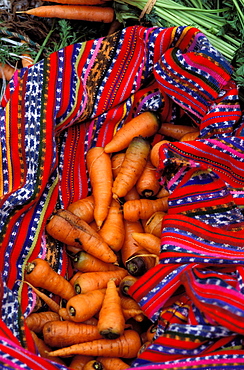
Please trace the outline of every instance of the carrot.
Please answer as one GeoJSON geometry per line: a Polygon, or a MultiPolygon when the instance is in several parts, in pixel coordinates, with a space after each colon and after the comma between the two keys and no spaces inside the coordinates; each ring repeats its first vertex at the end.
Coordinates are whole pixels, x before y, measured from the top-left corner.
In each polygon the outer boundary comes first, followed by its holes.
{"type": "Polygon", "coordinates": [[[130,309],[141,310],[141,307],[139,305],[132,297],[128,296],[123,296],[123,295],[119,298],[121,298],[121,304],[122,308],[126,309],[130,309]]]}
{"type": "Polygon", "coordinates": [[[135,277],[130,275],[126,275],[121,281],[119,285],[119,289],[120,295],[127,296],[128,296],[128,291],[131,286],[139,279],[135,277]]]}
{"type": "Polygon", "coordinates": [[[100,5],[107,4],[105,3],[111,0],[42,0],[44,1],[48,1],[57,3],[61,4],[72,5],[100,5]]]}
{"type": "Polygon", "coordinates": [[[133,118],[122,126],[115,134],[110,142],[105,145],[104,149],[106,153],[118,152],[128,147],[130,143],[134,138],[138,136],[142,136],[146,138],[151,136],[155,134],[158,130],[159,126],[159,122],[157,116],[152,112],[147,111],[140,114],[133,118]]]}
{"type": "Polygon", "coordinates": [[[155,197],[157,193],[158,193],[160,189],[160,185],[158,180],[156,176],[156,169],[152,164],[150,158],[148,158],[147,161],[146,165],[141,175],[137,181],[136,186],[136,188],[140,196],[147,198],[155,197]]]}
{"type": "Polygon", "coordinates": [[[69,365],[69,369],[76,370],[84,370],[84,368],[85,364],[95,358],[92,356],[78,355],[74,355],[69,365]]]}
{"type": "Polygon", "coordinates": [[[149,142],[145,140],[142,136],[138,136],[133,138],[128,147],[126,151],[124,160],[121,166],[120,170],[113,183],[112,191],[113,193],[113,198],[116,199],[125,196],[132,188],[136,183],[138,179],[143,171],[146,164],[147,160],[150,150],[150,146],[149,142]]]}
{"type": "Polygon", "coordinates": [[[6,79],[4,80],[9,81],[12,77],[14,74],[16,70],[15,68],[6,63],[0,63],[0,78],[2,79],[6,79]]]}
{"type": "Polygon", "coordinates": [[[98,228],[100,228],[108,214],[108,210],[112,200],[112,185],[113,181],[112,166],[110,156],[104,152],[104,148],[100,147],[93,147],[88,150],[86,158],[88,171],[93,192],[95,206],[94,211],[94,218],[97,224],[98,228]]]}
{"type": "Polygon", "coordinates": [[[145,233],[132,233],[132,237],[136,240],[137,243],[141,245],[141,247],[149,252],[159,256],[161,248],[161,239],[158,237],[152,234],[143,232],[145,233]]]}
{"type": "Polygon", "coordinates": [[[83,272],[81,271],[77,271],[77,273],[76,271],[72,277],[71,277],[69,281],[71,285],[72,284],[74,287],[74,284],[77,278],[83,274],[83,272]]]}
{"type": "Polygon", "coordinates": [[[113,199],[109,208],[108,214],[107,217],[98,233],[102,238],[110,247],[113,251],[118,252],[122,247],[124,240],[124,228],[123,215],[120,204],[115,200],[113,199]]]}
{"type": "Polygon", "coordinates": [[[198,131],[199,132],[198,128],[192,127],[194,126],[182,125],[178,125],[170,123],[163,123],[160,128],[158,132],[166,136],[173,138],[177,140],[181,140],[181,139],[185,134],[197,132],[198,131]]]}
{"type": "Polygon", "coordinates": [[[95,206],[94,202],[94,198],[93,194],[82,199],[76,201],[70,204],[67,208],[67,210],[73,213],[88,223],[91,223],[94,219],[94,206],[95,206]]]}
{"type": "Polygon", "coordinates": [[[82,343],[68,347],[49,352],[50,359],[53,356],[68,356],[78,354],[89,355],[94,356],[115,357],[128,358],[132,358],[136,357],[139,350],[141,346],[141,342],[139,334],[133,330],[125,330],[124,334],[118,338],[114,339],[103,339],[82,343]]]}
{"type": "Polygon", "coordinates": [[[84,251],[80,251],[74,256],[73,261],[73,265],[76,270],[83,272],[95,272],[102,271],[117,270],[118,266],[114,264],[104,262],[97,258],[84,251]]]}
{"type": "Polygon", "coordinates": [[[67,255],[72,256],[73,256],[79,252],[80,252],[81,249],[80,248],[68,245],[66,245],[66,249],[67,255]]]}
{"type": "MultiPolygon", "coordinates": [[[[33,64],[34,64],[34,60],[33,59],[29,53],[23,53],[21,57],[22,57],[21,62],[22,60],[22,66],[23,68],[28,67],[33,64]]],[[[27,44],[26,41],[22,40],[21,43],[23,44],[27,44]]]]}
{"type": "Polygon", "coordinates": [[[73,286],[62,276],[52,269],[52,268],[46,260],[39,258],[37,258],[32,261],[27,263],[24,274],[24,279],[35,287],[39,287],[47,290],[52,293],[57,295],[66,300],[70,299],[75,293],[73,286]]]}
{"type": "Polygon", "coordinates": [[[168,210],[168,197],[163,197],[165,198],[150,199],[146,199],[144,198],[137,200],[126,201],[123,206],[123,210],[124,218],[125,219],[129,221],[134,222],[140,219],[147,219],[153,215],[154,213],[158,211],[165,212],[168,210]]]}
{"type": "Polygon", "coordinates": [[[91,291],[95,289],[106,289],[108,281],[111,279],[115,279],[116,286],[117,284],[118,286],[123,277],[127,275],[129,273],[123,268],[119,268],[113,271],[106,271],[90,272],[84,273],[79,277],[77,279],[74,284],[74,287],[77,294],[83,294],[89,291],[91,291]]]}
{"type": "Polygon", "coordinates": [[[135,221],[136,222],[131,222],[127,220],[124,220],[125,233],[125,237],[123,245],[120,252],[123,265],[125,266],[126,262],[136,251],[141,249],[141,247],[133,238],[131,234],[134,232],[143,232],[143,228],[142,225],[139,220],[135,221]]]}
{"type": "Polygon", "coordinates": [[[109,29],[107,33],[107,35],[110,35],[118,31],[122,28],[123,28],[123,26],[122,22],[118,21],[120,20],[114,19],[111,23],[109,29]]]}
{"type": "Polygon", "coordinates": [[[109,262],[113,263],[117,261],[117,257],[111,249],[102,239],[96,231],[91,228],[88,224],[77,216],[66,210],[60,210],[53,216],[46,226],[46,230],[49,235],[65,244],[72,245],[86,251],[91,254],[105,262],[109,262]]]}
{"type": "MultiPolygon", "coordinates": [[[[124,152],[120,152],[113,155],[111,159],[112,164],[113,178],[115,179],[120,170],[122,164],[125,157],[125,153],[124,152]]],[[[124,198],[126,200],[136,199],[140,199],[140,195],[138,193],[136,189],[136,186],[132,186],[134,187],[130,190],[128,192],[124,198]]]]}
{"type": "MultiPolygon", "coordinates": [[[[51,350],[51,348],[47,345],[46,344],[42,339],[37,336],[37,334],[32,331],[31,330],[31,334],[38,351],[41,357],[46,358],[50,358],[48,354],[51,350]]],[[[54,356],[52,360],[57,363],[64,365],[64,361],[60,358],[58,356],[54,356]]]]}
{"type": "Polygon", "coordinates": [[[106,290],[103,302],[101,309],[99,313],[98,323],[97,325],[99,333],[105,338],[110,339],[114,339],[122,335],[124,331],[125,325],[125,320],[123,315],[121,303],[121,299],[118,293],[117,288],[115,281],[112,279],[108,281],[106,290]]]}
{"type": "Polygon", "coordinates": [[[66,307],[60,307],[58,313],[61,320],[64,320],[69,321],[70,319],[70,317],[67,311],[66,307]]]}
{"type": "Polygon", "coordinates": [[[123,313],[125,320],[126,321],[132,318],[138,322],[142,322],[144,319],[144,315],[142,310],[132,309],[134,308],[128,309],[122,308],[123,313]]]}
{"type": "Polygon", "coordinates": [[[154,167],[158,168],[159,164],[159,159],[160,161],[159,154],[159,150],[162,144],[170,143],[170,141],[166,140],[162,140],[153,145],[150,152],[150,159],[154,167]]]}
{"type": "Polygon", "coordinates": [[[44,293],[39,290],[33,286],[33,285],[26,281],[23,282],[26,283],[32,288],[32,289],[36,294],[36,295],[44,301],[51,311],[58,313],[59,309],[59,305],[51,298],[44,293]]]}
{"type": "Polygon", "coordinates": [[[111,159],[112,171],[114,180],[115,179],[119,172],[122,164],[124,160],[125,156],[125,154],[124,152],[120,152],[112,155],[111,159]]]}
{"type": "Polygon", "coordinates": [[[198,131],[194,132],[188,133],[183,136],[182,137],[180,140],[181,142],[188,141],[192,141],[196,140],[199,136],[199,133],[201,132],[198,131]]]}
{"type": "Polygon", "coordinates": [[[95,315],[100,309],[101,308],[104,297],[105,292],[102,290],[96,289],[98,290],[93,290],[83,294],[79,294],[71,298],[67,303],[66,308],[71,320],[75,322],[83,322],[89,319],[95,315]]]}
{"type": "Polygon", "coordinates": [[[124,370],[129,368],[130,366],[125,362],[121,359],[117,357],[107,357],[99,356],[101,357],[97,357],[97,361],[99,362],[104,366],[105,370],[124,370]]]}
{"type": "Polygon", "coordinates": [[[162,228],[162,222],[164,217],[166,213],[162,211],[158,211],[154,213],[153,214],[146,222],[144,226],[144,229],[145,233],[149,233],[159,238],[161,238],[162,228]]]}
{"type": "Polygon", "coordinates": [[[140,196],[136,188],[136,186],[133,186],[127,193],[124,197],[124,199],[125,201],[130,200],[140,199],[140,196]]]}
{"type": "Polygon", "coordinates": [[[43,336],[45,343],[51,347],[56,347],[60,348],[64,347],[83,342],[90,341],[97,339],[102,338],[101,334],[100,334],[97,326],[85,324],[86,323],[81,323],[70,321],[50,321],[45,324],[43,328],[43,336]]]}
{"type": "Polygon", "coordinates": [[[25,320],[25,322],[27,326],[29,329],[37,334],[42,332],[43,328],[46,323],[50,321],[59,320],[59,316],[58,313],[51,311],[45,311],[41,312],[34,312],[27,316],[25,320]]]}
{"type": "Polygon", "coordinates": [[[163,186],[161,186],[161,188],[157,194],[156,196],[157,198],[161,198],[164,197],[169,196],[169,193],[167,189],[163,186]]]}
{"type": "Polygon", "coordinates": [[[159,259],[158,255],[151,253],[144,249],[140,249],[135,253],[127,260],[125,264],[126,268],[129,273],[130,274],[137,277],[144,275],[148,270],[158,264],[159,259]]]}
{"type": "Polygon", "coordinates": [[[111,23],[114,18],[114,11],[112,7],[103,7],[88,5],[44,5],[24,11],[19,11],[15,13],[23,13],[31,15],[38,17],[49,18],[55,18],[68,19],[88,21],[97,22],[111,23]]]}

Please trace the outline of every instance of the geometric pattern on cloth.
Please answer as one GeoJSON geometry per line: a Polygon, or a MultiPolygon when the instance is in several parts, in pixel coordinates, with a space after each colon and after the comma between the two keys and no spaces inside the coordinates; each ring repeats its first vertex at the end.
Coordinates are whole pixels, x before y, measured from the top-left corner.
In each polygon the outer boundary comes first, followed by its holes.
{"type": "MultiPolygon", "coordinates": [[[[132,26],[106,37],[70,45],[32,66],[16,72],[9,84],[0,106],[0,268],[4,289],[2,326],[20,340],[23,350],[4,335],[0,344],[0,359],[11,367],[14,363],[23,368],[64,368],[36,356],[29,334],[21,325],[21,317],[29,315],[35,304],[35,296],[25,284],[20,283],[26,263],[36,257],[46,258],[55,270],[63,276],[68,276],[69,262],[62,245],[51,246],[45,232],[45,224],[53,212],[89,194],[91,190],[86,165],[86,153],[92,146],[104,146],[119,128],[143,111],[156,111],[162,122],[178,123],[183,111],[200,131],[200,139],[193,142],[167,144],[161,148],[160,177],[170,189],[169,213],[163,224],[160,263],[138,280],[129,291],[139,303],[147,316],[158,325],[158,335],[152,357],[149,349],[143,352],[143,368],[212,368],[230,368],[244,363],[244,354],[240,347],[240,334],[243,317],[243,222],[242,218],[244,169],[243,164],[243,120],[238,98],[238,88],[231,79],[232,67],[214,47],[200,30],[186,26],[165,28],[132,26]],[[170,363],[165,356],[165,334],[174,344],[171,351],[179,345],[179,352],[170,363]],[[18,303],[19,336],[17,332],[17,317],[10,326],[8,309],[12,309],[7,297],[12,297],[15,311],[18,303]],[[218,307],[212,301],[220,288],[229,294],[219,298],[218,307]],[[202,343],[196,339],[205,335],[207,324],[212,337],[206,337],[202,343]],[[167,176],[172,166],[177,168],[174,181],[167,176]],[[178,204],[179,195],[185,191],[184,203],[178,204]],[[211,281],[211,297],[204,296],[211,281]],[[173,309],[172,325],[166,314],[173,309]],[[233,323],[228,317],[234,306],[233,323]],[[199,284],[204,281],[206,290],[199,289],[199,284]],[[236,312],[236,296],[241,305],[236,312]],[[210,193],[212,202],[204,204],[210,193]],[[181,329],[186,324],[190,334],[181,329]],[[185,322],[180,320],[181,309],[185,322]],[[180,353],[189,357],[182,359],[180,353]],[[206,274],[212,274],[211,280],[206,274]]],[[[135,365],[140,368],[140,355],[135,365]]]]}

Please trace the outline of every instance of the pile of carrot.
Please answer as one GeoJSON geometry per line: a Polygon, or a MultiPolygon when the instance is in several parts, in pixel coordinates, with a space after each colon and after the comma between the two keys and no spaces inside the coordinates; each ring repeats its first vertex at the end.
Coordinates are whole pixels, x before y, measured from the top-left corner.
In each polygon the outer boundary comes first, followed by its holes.
{"type": "Polygon", "coordinates": [[[87,370],[92,369],[108,370],[113,369],[126,369],[144,348],[153,341],[155,331],[150,320],[144,314],[137,302],[128,295],[129,288],[147,271],[158,263],[160,252],[160,242],[162,222],[168,208],[168,192],[158,181],[156,164],[159,160],[159,146],[171,140],[184,140],[186,134],[188,140],[195,139],[200,132],[191,126],[166,124],[160,124],[157,116],[151,112],[144,112],[125,124],[105,147],[92,147],[87,154],[87,167],[92,189],[92,194],[69,205],[67,209],[60,210],[53,214],[46,226],[47,233],[64,244],[73,267],[73,276],[66,279],[53,270],[47,261],[38,258],[27,263],[23,279],[49,308],[47,312],[33,312],[26,319],[26,323],[33,334],[33,338],[42,355],[53,360],[64,363],[74,370],[79,369],[87,370]],[[61,305],[45,294],[46,290],[60,298],[61,305]],[[157,134],[161,134],[162,140],[152,145],[157,134]]]}

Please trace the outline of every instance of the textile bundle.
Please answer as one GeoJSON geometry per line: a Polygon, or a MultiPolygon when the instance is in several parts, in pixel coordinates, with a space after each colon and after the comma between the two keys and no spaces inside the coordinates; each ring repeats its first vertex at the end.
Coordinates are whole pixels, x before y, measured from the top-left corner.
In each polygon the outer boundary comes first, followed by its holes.
{"type": "Polygon", "coordinates": [[[1,103],[0,194],[1,259],[1,297],[0,362],[2,368],[41,369],[63,369],[67,367],[39,357],[29,331],[23,321],[32,312],[37,298],[29,287],[21,282],[26,262],[37,257],[46,258],[55,270],[64,276],[69,276],[70,265],[61,242],[53,245],[45,234],[45,224],[54,211],[88,195],[91,190],[86,169],[86,153],[90,147],[105,145],[117,130],[132,118],[144,111],[156,111],[162,122],[177,123],[186,114],[200,130],[200,138],[194,141],[165,143],[160,150],[159,180],[169,189],[169,209],[162,226],[160,263],[142,276],[130,289],[130,293],[156,326],[155,341],[132,363],[132,368],[145,369],[185,369],[189,368],[220,369],[244,368],[243,336],[244,332],[244,163],[243,142],[244,118],[238,98],[238,88],[231,78],[232,67],[211,45],[205,35],[195,27],[150,28],[132,26],[107,37],[71,45],[50,55],[50,57],[30,67],[17,72],[9,83],[1,103]]]}

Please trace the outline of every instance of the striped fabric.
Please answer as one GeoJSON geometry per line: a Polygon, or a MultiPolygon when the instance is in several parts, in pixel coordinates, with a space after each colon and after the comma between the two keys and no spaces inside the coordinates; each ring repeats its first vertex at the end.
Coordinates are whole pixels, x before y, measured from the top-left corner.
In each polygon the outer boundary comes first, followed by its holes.
{"type": "Polygon", "coordinates": [[[104,146],[122,125],[141,112],[154,111],[158,113],[162,122],[177,123],[184,113],[200,128],[200,139],[193,142],[167,144],[161,148],[160,177],[170,191],[169,212],[163,223],[160,263],[139,279],[129,292],[139,303],[148,317],[158,325],[155,340],[136,360],[131,367],[141,369],[185,369],[189,368],[218,369],[244,368],[244,358],[241,339],[243,333],[244,309],[243,293],[244,285],[243,257],[244,240],[243,221],[243,134],[244,120],[238,100],[238,90],[231,78],[232,67],[211,45],[205,35],[194,27],[150,28],[132,26],[107,37],[68,46],[27,69],[17,71],[8,86],[0,108],[0,217],[2,317],[0,335],[0,363],[3,369],[61,369],[66,367],[39,358],[24,320],[36,305],[36,296],[21,280],[26,262],[36,257],[47,258],[54,270],[69,278],[70,263],[61,244],[52,242],[45,233],[46,221],[56,209],[65,208],[72,202],[88,195],[91,190],[85,162],[87,150],[94,146],[104,146]],[[173,178],[171,168],[177,169],[173,178]]]}

